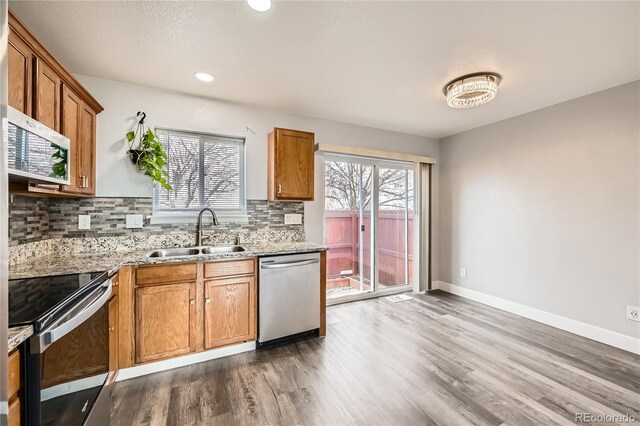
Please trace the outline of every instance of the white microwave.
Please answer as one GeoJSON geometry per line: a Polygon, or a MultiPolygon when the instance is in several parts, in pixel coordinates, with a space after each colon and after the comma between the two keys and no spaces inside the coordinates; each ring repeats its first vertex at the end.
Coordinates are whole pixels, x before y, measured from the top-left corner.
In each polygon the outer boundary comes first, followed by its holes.
{"type": "Polygon", "coordinates": [[[42,124],[12,107],[8,107],[7,115],[8,127],[8,162],[9,180],[14,181],[29,181],[41,183],[51,183],[69,185],[70,140],[64,136],[42,124]]]}

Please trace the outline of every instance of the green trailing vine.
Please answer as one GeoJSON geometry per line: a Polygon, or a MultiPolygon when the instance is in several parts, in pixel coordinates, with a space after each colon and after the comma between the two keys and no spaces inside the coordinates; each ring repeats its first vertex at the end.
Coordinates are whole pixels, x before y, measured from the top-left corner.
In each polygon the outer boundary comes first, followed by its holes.
{"type": "Polygon", "coordinates": [[[127,152],[138,169],[151,178],[155,186],[156,183],[168,190],[173,190],[172,186],[167,181],[168,173],[165,168],[168,158],[163,146],[160,142],[158,135],[149,128],[144,132],[144,120],[147,115],[143,112],[137,115],[143,115],[135,132],[131,131],[126,134],[126,138],[129,143],[129,149],[127,152]],[[136,147],[134,150],[134,142],[137,136],[139,139],[136,147]]]}
{"type": "Polygon", "coordinates": [[[51,147],[56,148],[51,157],[58,160],[52,164],[52,172],[48,175],[51,177],[62,179],[66,178],[67,172],[67,158],[68,154],[67,150],[52,144],[51,147]]]}

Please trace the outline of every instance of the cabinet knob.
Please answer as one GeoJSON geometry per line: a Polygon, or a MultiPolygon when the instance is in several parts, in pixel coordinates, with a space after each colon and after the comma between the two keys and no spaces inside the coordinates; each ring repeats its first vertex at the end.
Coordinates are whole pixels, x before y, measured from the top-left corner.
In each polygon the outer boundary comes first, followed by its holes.
{"type": "Polygon", "coordinates": [[[189,305],[194,305],[195,304],[195,300],[193,299],[191,299],[189,303],[191,304],[189,305]]]}
{"type": "Polygon", "coordinates": [[[205,303],[209,304],[211,302],[210,298],[206,298],[205,301],[205,303]]]}
{"type": "Polygon", "coordinates": [[[116,331],[115,330],[115,327],[109,327],[109,331],[112,332],[116,331]]]}

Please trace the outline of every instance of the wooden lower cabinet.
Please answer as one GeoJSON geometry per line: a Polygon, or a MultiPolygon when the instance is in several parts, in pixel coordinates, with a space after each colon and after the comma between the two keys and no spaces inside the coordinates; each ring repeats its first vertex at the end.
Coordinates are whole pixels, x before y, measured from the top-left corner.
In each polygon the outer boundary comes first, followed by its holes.
{"type": "Polygon", "coordinates": [[[8,426],[21,426],[21,410],[20,399],[16,397],[13,401],[9,403],[8,420],[8,426]]]}
{"type": "Polygon", "coordinates": [[[7,363],[8,371],[7,389],[9,398],[8,425],[11,426],[19,426],[21,422],[20,393],[21,385],[21,359],[19,350],[15,349],[9,354],[7,363]]]}
{"type": "Polygon", "coordinates": [[[118,299],[118,295],[114,295],[110,299],[108,303],[109,338],[109,358],[108,363],[109,367],[110,381],[114,381],[118,368],[118,346],[119,342],[118,329],[118,312],[119,306],[118,299]]]}
{"type": "Polygon", "coordinates": [[[256,339],[256,287],[254,275],[224,279],[205,281],[204,334],[204,347],[208,349],[256,339]]]}
{"type": "Polygon", "coordinates": [[[183,282],[185,283],[163,284],[136,288],[135,297],[135,344],[136,362],[141,363],[159,360],[194,352],[197,346],[196,337],[196,282],[183,282]]]}

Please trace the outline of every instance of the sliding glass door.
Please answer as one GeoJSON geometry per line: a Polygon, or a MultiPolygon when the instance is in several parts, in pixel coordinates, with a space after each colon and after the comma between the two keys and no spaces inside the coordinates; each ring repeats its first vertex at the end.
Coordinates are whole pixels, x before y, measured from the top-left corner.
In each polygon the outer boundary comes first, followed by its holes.
{"type": "Polygon", "coordinates": [[[377,267],[377,281],[379,290],[409,285],[412,283],[413,258],[412,254],[413,240],[413,170],[406,167],[381,165],[378,169],[378,201],[376,259],[377,267]]]}
{"type": "Polygon", "coordinates": [[[325,243],[331,247],[327,259],[328,278],[327,285],[328,297],[335,297],[365,293],[373,290],[372,279],[373,272],[372,263],[372,234],[371,221],[372,211],[373,165],[348,159],[338,159],[325,161],[325,243]]]}
{"type": "Polygon", "coordinates": [[[325,156],[325,196],[324,229],[325,243],[330,249],[327,256],[327,291],[329,299],[351,299],[370,296],[374,293],[394,292],[411,289],[412,278],[413,216],[413,164],[391,163],[362,158],[343,156],[325,156]]]}

